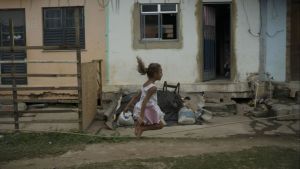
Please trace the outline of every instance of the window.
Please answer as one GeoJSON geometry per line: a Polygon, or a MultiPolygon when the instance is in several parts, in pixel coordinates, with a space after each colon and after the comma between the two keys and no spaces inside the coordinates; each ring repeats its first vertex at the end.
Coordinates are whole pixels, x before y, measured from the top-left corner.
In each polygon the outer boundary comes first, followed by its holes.
{"type": "Polygon", "coordinates": [[[84,14],[83,7],[64,7],[60,8],[44,8],[43,10],[44,26],[44,36],[43,38],[45,47],[46,46],[56,46],[75,45],[76,41],[75,33],[75,9],[79,9],[80,23],[80,44],[81,48],[85,48],[85,41],[84,20],[84,14]]]}
{"type": "MultiPolygon", "coordinates": [[[[11,45],[10,42],[11,41],[9,25],[9,20],[12,19],[14,24],[14,42],[16,46],[24,46],[26,45],[25,14],[25,10],[23,9],[11,9],[7,10],[0,10],[0,47],[7,47],[11,45]]],[[[12,63],[0,63],[0,74],[10,74],[14,72],[18,74],[27,74],[27,64],[25,63],[15,63],[15,67],[12,63]]],[[[0,51],[0,61],[11,61],[13,58],[13,56],[16,61],[22,61],[26,59],[27,55],[25,50],[17,50],[13,51],[0,51]]],[[[5,85],[11,85],[13,82],[13,78],[11,77],[0,77],[0,84],[5,85]]],[[[16,77],[16,84],[19,85],[26,85],[27,83],[27,77],[16,77]]]]}
{"type": "Polygon", "coordinates": [[[178,35],[177,30],[178,20],[177,22],[178,5],[176,4],[172,4],[169,3],[165,4],[142,4],[141,7],[141,39],[146,40],[173,40],[177,39],[178,35]]]}

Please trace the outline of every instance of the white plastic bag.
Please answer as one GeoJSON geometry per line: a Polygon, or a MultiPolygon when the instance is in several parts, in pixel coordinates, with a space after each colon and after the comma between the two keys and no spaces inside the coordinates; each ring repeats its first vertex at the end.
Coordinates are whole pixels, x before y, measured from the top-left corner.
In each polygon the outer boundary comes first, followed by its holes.
{"type": "Polygon", "coordinates": [[[182,107],[178,113],[178,123],[181,124],[186,125],[190,124],[194,124],[196,121],[195,117],[195,113],[190,109],[186,107],[183,107],[183,109],[182,107]]]}
{"type": "Polygon", "coordinates": [[[134,121],[133,119],[132,112],[128,111],[129,112],[121,112],[118,118],[117,122],[118,126],[130,126],[134,125],[134,121]]]}

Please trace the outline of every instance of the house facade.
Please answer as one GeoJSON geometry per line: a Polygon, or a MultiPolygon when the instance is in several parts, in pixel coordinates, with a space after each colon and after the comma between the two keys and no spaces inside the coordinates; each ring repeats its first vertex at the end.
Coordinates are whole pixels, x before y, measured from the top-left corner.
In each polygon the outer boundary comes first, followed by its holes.
{"type": "MultiPolygon", "coordinates": [[[[172,83],[180,82],[185,90],[192,91],[218,90],[222,91],[242,91],[246,90],[247,77],[253,73],[270,74],[274,82],[287,82],[293,79],[289,75],[294,73],[294,80],[298,80],[296,76],[297,68],[291,69],[290,63],[295,64],[290,62],[289,43],[298,43],[288,37],[299,38],[297,32],[287,33],[293,22],[296,28],[295,20],[300,16],[291,11],[293,6],[299,5],[299,1],[271,0],[264,1],[242,0],[167,0],[139,0],[137,1],[120,1],[119,8],[108,12],[110,20],[108,24],[109,48],[107,56],[106,81],[110,86],[130,86],[142,83],[146,79],[136,72],[136,56],[141,57],[146,63],[157,62],[162,65],[164,76],[162,80],[172,83]],[[224,86],[208,89],[214,84],[225,84],[224,86]],[[289,18],[289,13],[293,13],[293,18],[289,18]]],[[[295,54],[294,59],[299,64],[299,54],[295,54]]],[[[293,48],[294,53],[300,50],[293,48]]]]}
{"type": "MultiPolygon", "coordinates": [[[[275,82],[282,82],[299,81],[299,67],[294,65],[299,65],[299,24],[295,21],[300,17],[295,8],[300,5],[298,0],[268,0],[264,1],[252,0],[126,0],[107,0],[103,1],[93,0],[11,0],[9,1],[0,1],[0,18],[3,26],[7,26],[8,19],[12,17],[18,26],[19,33],[16,37],[20,45],[35,46],[45,46],[71,44],[75,41],[72,37],[74,26],[72,22],[73,10],[77,7],[81,12],[81,29],[82,62],[103,59],[102,80],[104,92],[116,91],[122,88],[134,90],[144,82],[146,77],[140,76],[136,70],[136,56],[142,57],[146,64],[157,62],[162,65],[164,75],[161,84],[164,80],[173,83],[180,82],[183,90],[188,91],[207,91],[234,92],[239,93],[248,91],[247,78],[251,73],[269,73],[275,82]]],[[[36,60],[49,60],[53,59],[70,60],[75,58],[75,51],[65,50],[29,50],[21,55],[19,59],[36,60]]],[[[33,64],[19,65],[19,73],[71,73],[75,71],[75,67],[67,64],[50,64],[45,67],[33,64]]],[[[19,79],[20,85],[31,86],[52,86],[76,84],[76,80],[66,78],[54,78],[50,79],[30,77],[26,79],[19,79]]],[[[7,36],[7,32],[2,28],[1,37],[1,45],[5,46],[7,36]]],[[[9,65],[1,64],[1,73],[9,73],[9,65]]],[[[9,85],[9,79],[1,78],[1,86],[9,85]]],[[[2,53],[0,58],[5,61],[6,55],[2,53]]]]}

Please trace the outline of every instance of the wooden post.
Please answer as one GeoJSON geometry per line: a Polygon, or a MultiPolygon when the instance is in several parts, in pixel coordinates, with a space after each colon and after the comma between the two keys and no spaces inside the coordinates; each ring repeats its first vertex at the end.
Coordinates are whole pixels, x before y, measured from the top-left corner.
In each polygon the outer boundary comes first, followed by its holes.
{"type": "MultiPolygon", "coordinates": [[[[11,71],[12,77],[12,84],[13,100],[14,118],[15,129],[18,130],[19,128],[19,121],[18,106],[17,97],[16,80],[16,75],[15,77],[16,70],[16,66],[14,62],[15,62],[15,56],[16,55],[12,54],[12,73],[11,71]]],[[[10,36],[10,40],[11,52],[15,51],[14,50],[14,29],[13,20],[11,19],[9,19],[10,36]]]]}
{"type": "Polygon", "coordinates": [[[82,79],[81,74],[82,76],[81,69],[81,55],[80,38],[80,23],[79,8],[76,8],[75,11],[75,24],[76,34],[75,32],[76,38],[76,48],[77,66],[77,72],[78,76],[77,80],[78,84],[78,107],[79,125],[79,129],[81,130],[83,129],[82,106],[82,79]]]}

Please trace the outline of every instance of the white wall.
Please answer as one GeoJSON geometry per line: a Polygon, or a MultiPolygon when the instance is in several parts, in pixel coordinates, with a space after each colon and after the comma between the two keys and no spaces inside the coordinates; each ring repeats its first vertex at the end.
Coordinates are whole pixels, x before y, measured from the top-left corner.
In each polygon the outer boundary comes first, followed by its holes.
{"type": "Polygon", "coordinates": [[[247,77],[247,73],[258,72],[259,62],[259,38],[252,35],[248,32],[250,24],[251,31],[255,34],[259,33],[260,29],[260,25],[259,0],[241,0],[236,0],[237,6],[237,19],[236,24],[235,45],[234,43],[236,54],[237,76],[237,80],[244,81],[247,77]],[[248,24],[246,15],[248,18],[249,24],[248,24]],[[243,5],[243,1],[244,1],[244,8],[243,5]]]}
{"type": "MultiPolygon", "coordinates": [[[[180,8],[181,7],[183,45],[183,49],[142,49],[136,50],[132,49],[132,14],[133,6],[135,1],[120,1],[120,6],[119,10],[115,10],[109,9],[109,43],[108,64],[109,75],[107,79],[106,79],[109,85],[121,85],[140,84],[144,81],[146,77],[140,76],[136,70],[136,56],[140,56],[148,64],[152,62],[158,62],[162,64],[164,76],[162,81],[166,80],[169,82],[177,82],[193,84],[199,76],[199,71],[197,63],[198,41],[195,12],[195,5],[197,0],[186,0],[182,1],[178,0],[169,0],[166,2],[171,2],[176,3],[181,2],[180,8]]],[[[245,11],[241,0],[236,0],[237,6],[236,26],[234,43],[236,55],[237,75],[237,79],[235,80],[244,81],[247,77],[247,73],[258,72],[259,56],[259,38],[253,36],[248,32],[249,26],[248,26],[245,12],[247,12],[249,22],[252,32],[258,33],[260,27],[259,4],[259,0],[244,0],[246,11],[245,11]]],[[[151,0],[152,3],[159,2],[164,3],[166,0],[151,0]]],[[[149,0],[139,0],[140,3],[146,2],[149,3],[149,0]]],[[[213,2],[213,0],[208,1],[213,2]]]]}
{"type": "MultiPolygon", "coordinates": [[[[133,6],[135,1],[120,1],[120,6],[119,10],[113,10],[110,8],[109,16],[110,20],[109,29],[109,75],[108,84],[124,85],[133,84],[139,84],[145,81],[146,77],[140,76],[136,70],[137,63],[136,60],[136,56],[140,56],[146,64],[153,62],[159,62],[162,66],[164,75],[162,81],[166,80],[169,82],[194,83],[198,76],[198,72],[196,59],[197,51],[197,39],[195,9],[195,0],[183,1],[185,2],[180,4],[181,10],[183,30],[182,29],[183,37],[183,45],[182,49],[142,49],[134,50],[132,47],[132,14],[133,6]]],[[[180,0],[169,0],[168,2],[178,3],[180,0]]],[[[140,3],[147,2],[149,3],[149,0],[139,0],[140,3]]],[[[164,0],[154,0],[150,2],[164,2],[164,0]]]]}
{"type": "Polygon", "coordinates": [[[275,81],[285,81],[286,77],[286,41],[286,1],[284,0],[268,0],[267,7],[267,12],[266,37],[266,72],[268,72],[273,76],[275,81]]]}

